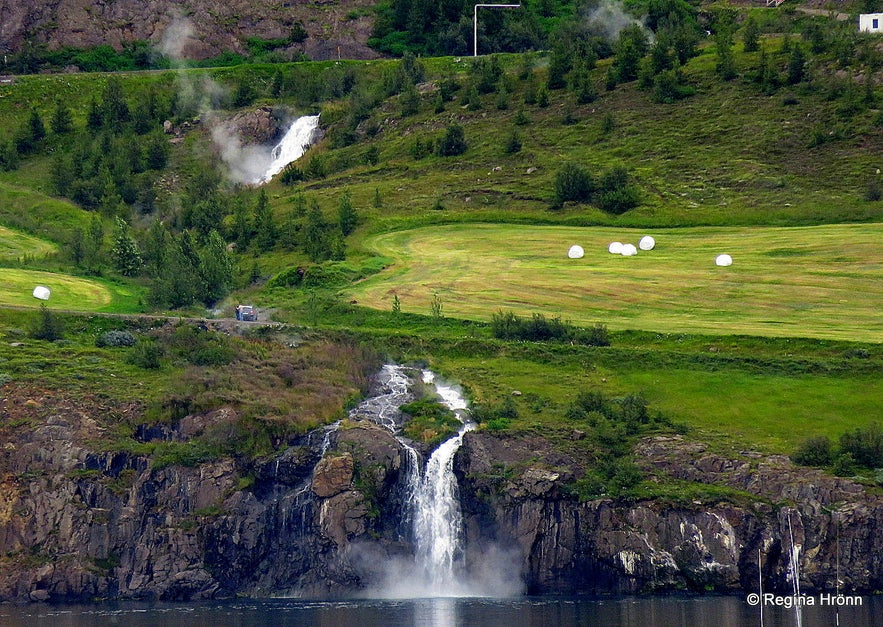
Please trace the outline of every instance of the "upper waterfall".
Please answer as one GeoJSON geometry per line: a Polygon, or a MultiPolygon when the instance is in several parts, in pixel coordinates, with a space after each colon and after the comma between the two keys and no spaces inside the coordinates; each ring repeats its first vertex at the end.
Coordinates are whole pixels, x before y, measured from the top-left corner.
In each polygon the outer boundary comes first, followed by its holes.
{"type": "Polygon", "coordinates": [[[271,160],[265,171],[253,183],[260,184],[267,182],[274,176],[280,172],[290,163],[298,159],[304,154],[316,137],[319,124],[319,115],[298,117],[280,141],[273,149],[269,156],[271,160]]]}

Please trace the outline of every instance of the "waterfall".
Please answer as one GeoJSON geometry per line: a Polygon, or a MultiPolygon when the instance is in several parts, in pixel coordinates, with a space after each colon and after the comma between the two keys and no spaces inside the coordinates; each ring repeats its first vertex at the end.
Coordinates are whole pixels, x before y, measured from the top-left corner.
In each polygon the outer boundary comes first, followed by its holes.
{"type": "Polygon", "coordinates": [[[364,401],[349,414],[352,418],[369,419],[385,427],[395,434],[406,453],[402,487],[404,498],[402,522],[408,529],[415,545],[414,563],[395,566],[396,581],[385,582],[382,593],[388,596],[411,597],[460,596],[470,593],[461,571],[463,526],[457,479],[453,471],[453,458],[462,444],[464,434],[476,426],[468,420],[467,402],[458,388],[438,382],[431,371],[423,370],[421,374],[424,383],[433,385],[443,404],[454,412],[463,425],[456,435],[443,442],[431,455],[422,469],[420,455],[410,442],[398,435],[403,420],[399,406],[413,399],[410,389],[411,381],[408,369],[395,365],[385,365],[380,374],[382,392],[364,401]]]}
{"type": "Polygon", "coordinates": [[[295,121],[280,141],[273,149],[270,155],[271,161],[264,173],[258,177],[255,183],[260,184],[267,182],[274,176],[280,172],[290,163],[301,157],[315,139],[319,123],[319,115],[313,116],[302,116],[295,121]]]}
{"type": "Polygon", "coordinates": [[[442,443],[431,455],[418,485],[413,504],[414,535],[416,544],[416,561],[423,574],[423,582],[433,594],[445,596],[458,593],[461,588],[457,578],[457,567],[462,555],[462,520],[457,479],[453,471],[454,456],[462,444],[464,434],[476,427],[468,418],[466,400],[456,388],[436,383],[434,373],[424,370],[423,381],[434,385],[444,405],[453,410],[463,425],[456,435],[442,443]]]}

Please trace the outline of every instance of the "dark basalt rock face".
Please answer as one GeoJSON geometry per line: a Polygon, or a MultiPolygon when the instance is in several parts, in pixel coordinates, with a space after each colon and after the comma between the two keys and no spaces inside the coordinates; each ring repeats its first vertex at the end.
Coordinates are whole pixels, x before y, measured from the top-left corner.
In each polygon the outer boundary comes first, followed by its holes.
{"type": "Polygon", "coordinates": [[[708,452],[704,445],[674,437],[657,437],[640,442],[635,457],[650,472],[677,479],[727,486],[745,492],[739,505],[724,501],[681,503],[651,501],[624,503],[603,499],[580,503],[561,491],[564,473],[529,464],[519,475],[503,479],[493,474],[493,464],[505,446],[512,461],[537,459],[536,442],[507,442],[480,432],[467,435],[459,460],[458,474],[471,479],[460,483],[469,545],[472,550],[493,538],[517,543],[529,593],[647,592],[660,590],[731,591],[756,588],[759,550],[763,575],[768,588],[789,592],[788,559],[791,542],[801,545],[800,586],[807,592],[835,589],[838,545],[840,578],[848,589],[867,592],[883,588],[883,536],[879,528],[883,515],[883,501],[852,481],[828,476],[817,470],[795,467],[786,457],[746,453],[742,459],[729,459],[708,452]]]}
{"type": "MultiPolygon", "coordinates": [[[[369,584],[368,575],[385,559],[412,555],[401,486],[408,454],[386,429],[367,421],[346,421],[337,431],[321,430],[296,440],[278,457],[247,462],[224,459],[191,467],[152,468],[147,458],[126,452],[95,452],[86,444],[100,436],[100,427],[86,415],[57,415],[32,430],[17,429],[0,450],[0,600],[83,600],[106,597],[181,600],[248,594],[345,595],[369,584]]],[[[658,475],[730,486],[746,494],[737,505],[731,502],[683,503],[652,501],[622,503],[607,498],[581,503],[563,489],[580,471],[579,464],[535,436],[500,436],[479,431],[467,434],[455,461],[464,516],[467,564],[479,565],[493,544],[513,549],[530,593],[634,592],[677,589],[731,591],[755,588],[759,548],[766,586],[787,591],[786,567],[790,533],[801,546],[803,590],[833,590],[837,545],[844,589],[866,591],[883,589],[883,503],[855,483],[794,466],[785,458],[746,454],[730,460],[682,438],[658,437],[640,442],[637,457],[646,470],[658,475]],[[500,462],[511,470],[500,474],[500,462]]],[[[140,432],[143,439],[186,440],[180,428],[140,432]]]]}

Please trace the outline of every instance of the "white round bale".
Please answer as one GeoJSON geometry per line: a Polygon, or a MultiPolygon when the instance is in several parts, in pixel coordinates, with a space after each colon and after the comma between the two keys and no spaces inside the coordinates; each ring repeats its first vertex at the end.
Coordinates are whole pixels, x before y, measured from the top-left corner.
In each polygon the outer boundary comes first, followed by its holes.
{"type": "Polygon", "coordinates": [[[731,256],[728,254],[719,254],[715,259],[715,265],[722,267],[731,266],[733,261],[731,256]]]}
{"type": "Polygon", "coordinates": [[[637,254],[637,248],[632,244],[623,244],[621,254],[623,256],[633,256],[637,254]]]}
{"type": "Polygon", "coordinates": [[[572,245],[568,251],[568,258],[573,259],[581,259],[584,255],[584,250],[581,246],[577,245],[572,245]]]}
{"type": "Polygon", "coordinates": [[[652,250],[655,246],[655,239],[651,236],[645,236],[640,239],[638,246],[641,250],[646,251],[652,250]]]}
{"type": "Polygon", "coordinates": [[[608,248],[608,252],[612,254],[622,254],[623,243],[616,241],[611,243],[610,243],[608,248]]]}
{"type": "Polygon", "coordinates": [[[50,289],[44,286],[39,285],[34,288],[33,293],[33,297],[41,300],[48,301],[50,297],[50,289]]]}

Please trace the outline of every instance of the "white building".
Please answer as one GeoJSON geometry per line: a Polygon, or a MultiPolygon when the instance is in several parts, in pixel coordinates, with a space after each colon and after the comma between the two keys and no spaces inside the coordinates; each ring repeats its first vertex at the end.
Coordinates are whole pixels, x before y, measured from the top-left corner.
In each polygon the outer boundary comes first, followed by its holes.
{"type": "Polygon", "coordinates": [[[883,13],[872,13],[868,14],[860,14],[859,19],[859,32],[865,32],[878,33],[883,32],[883,13]]]}

